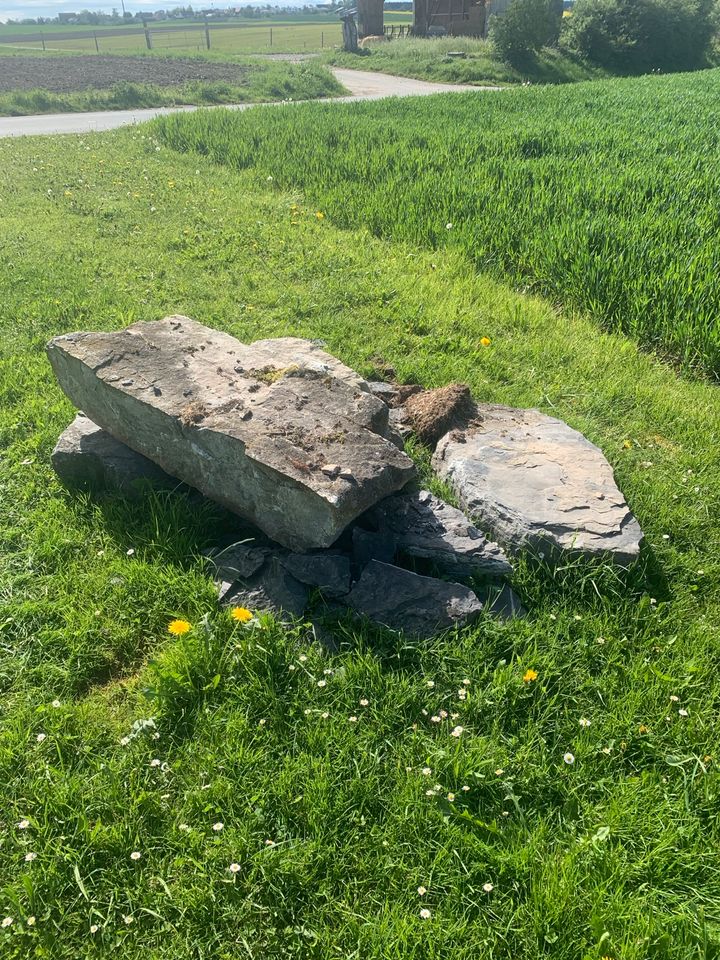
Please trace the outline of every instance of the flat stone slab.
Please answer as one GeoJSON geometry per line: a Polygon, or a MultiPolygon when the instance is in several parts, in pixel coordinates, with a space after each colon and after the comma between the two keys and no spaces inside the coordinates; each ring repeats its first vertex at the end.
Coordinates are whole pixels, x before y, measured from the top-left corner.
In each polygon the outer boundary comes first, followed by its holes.
{"type": "Polygon", "coordinates": [[[150,460],[118,441],[83,414],[79,412],[75,419],[62,433],[51,455],[52,466],[61,481],[69,487],[96,490],[117,490],[131,496],[139,491],[145,483],[163,487],[175,487],[180,482],[171,477],[150,460]]]}
{"type": "Polygon", "coordinates": [[[482,612],[482,605],[473,591],[466,586],[423,576],[373,559],[364,569],[362,575],[346,599],[347,604],[358,613],[392,629],[424,638],[430,637],[445,629],[470,623],[482,612]]]}
{"type": "Polygon", "coordinates": [[[175,316],[151,323],[137,323],[121,331],[76,333],[52,339],[47,348],[50,362],[63,390],[93,421],[122,442],[209,497],[251,521],[274,540],[297,552],[331,545],[355,518],[381,499],[403,487],[416,473],[412,461],[389,440],[388,406],[372,394],[362,378],[312,342],[295,338],[260,341],[246,346],[228,334],[208,328],[185,317],[175,316]]]}
{"type": "Polygon", "coordinates": [[[502,549],[495,543],[491,542],[457,509],[449,505],[426,490],[397,494],[382,501],[370,510],[366,516],[376,529],[391,537],[400,553],[410,556],[429,559],[460,575],[478,575],[494,578],[512,574],[512,566],[502,549]]]}
{"type": "Polygon", "coordinates": [[[437,474],[449,483],[469,517],[511,551],[528,548],[548,559],[575,554],[610,557],[623,566],[637,559],[644,534],[615,483],[612,468],[600,450],[577,431],[561,421],[534,410],[521,410],[491,405],[478,406],[479,425],[468,430],[448,433],[438,444],[432,463],[437,474]]]}

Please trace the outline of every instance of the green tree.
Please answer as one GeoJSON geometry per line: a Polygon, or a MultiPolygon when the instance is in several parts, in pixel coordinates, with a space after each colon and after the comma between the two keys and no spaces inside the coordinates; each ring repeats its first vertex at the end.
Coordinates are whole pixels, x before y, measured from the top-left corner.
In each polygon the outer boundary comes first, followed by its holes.
{"type": "Polygon", "coordinates": [[[557,0],[513,0],[503,16],[492,16],[492,7],[490,7],[491,19],[490,35],[500,56],[511,63],[524,59],[546,46],[551,46],[557,43],[560,32],[562,16],[562,2],[557,0]]]}
{"type": "Polygon", "coordinates": [[[618,72],[641,73],[657,70],[668,71],[693,69],[705,65],[717,26],[715,0],[577,0],[572,14],[565,23],[561,41],[564,48],[600,65],[618,72]]]}

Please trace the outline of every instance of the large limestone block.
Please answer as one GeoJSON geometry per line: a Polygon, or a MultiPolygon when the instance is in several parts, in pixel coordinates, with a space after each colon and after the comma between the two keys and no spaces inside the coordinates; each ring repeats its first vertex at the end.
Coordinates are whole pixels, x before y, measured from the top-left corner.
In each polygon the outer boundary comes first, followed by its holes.
{"type": "Polygon", "coordinates": [[[311,342],[294,338],[260,341],[247,346],[227,334],[203,326],[185,317],[176,316],[152,323],[139,323],[113,333],[85,332],[55,338],[48,344],[48,355],[62,389],[95,423],[166,471],[249,520],[275,540],[294,550],[330,546],[352,520],[380,499],[401,488],[416,473],[411,460],[388,440],[388,408],[356,373],[311,342]]]}
{"type": "Polygon", "coordinates": [[[440,440],[432,463],[439,476],[449,482],[467,515],[511,551],[527,547],[550,558],[569,554],[606,555],[625,566],[637,558],[643,534],[614,480],[612,469],[600,450],[581,434],[563,422],[534,410],[519,410],[488,405],[478,407],[480,424],[466,431],[453,431],[440,440]]]}

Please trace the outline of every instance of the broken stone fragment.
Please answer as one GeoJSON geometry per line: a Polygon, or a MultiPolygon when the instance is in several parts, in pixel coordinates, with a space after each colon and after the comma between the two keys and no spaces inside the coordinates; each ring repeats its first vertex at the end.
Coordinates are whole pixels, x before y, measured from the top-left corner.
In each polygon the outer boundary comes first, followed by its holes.
{"type": "Polygon", "coordinates": [[[527,548],[549,560],[571,555],[606,556],[625,566],[638,558],[643,533],[615,482],[612,469],[600,450],[581,434],[563,422],[535,410],[521,410],[491,405],[478,406],[479,424],[466,431],[452,431],[440,441],[432,462],[437,474],[449,483],[467,515],[512,552],[527,548]]]}
{"type": "Polygon", "coordinates": [[[250,578],[258,571],[273,550],[265,546],[258,546],[255,541],[242,541],[230,545],[222,549],[206,551],[206,555],[213,566],[213,576],[218,592],[220,602],[224,603],[227,596],[233,593],[237,580],[250,578]]]}
{"type": "Polygon", "coordinates": [[[402,488],[415,474],[413,462],[388,439],[388,406],[370,393],[366,383],[353,371],[309,341],[292,338],[262,341],[250,345],[179,315],[152,323],[139,323],[113,333],[77,333],[53,339],[47,351],[58,381],[71,400],[112,436],[224,506],[250,520],[274,540],[297,552],[331,545],[355,518],[383,497],[402,488]],[[341,466],[335,478],[321,471],[325,463],[341,466]]]}
{"type": "Polygon", "coordinates": [[[237,580],[223,596],[221,601],[224,606],[242,606],[253,612],[266,612],[278,616],[284,614],[297,618],[302,617],[307,605],[308,597],[308,589],[293,576],[282,564],[277,556],[272,556],[257,572],[247,579],[237,580]]]}
{"type": "Polygon", "coordinates": [[[403,569],[373,560],[365,568],[360,579],[353,587],[346,600],[347,604],[358,613],[391,629],[424,638],[430,637],[445,629],[470,623],[481,613],[482,605],[473,591],[462,585],[422,576],[403,569]]]}
{"type": "Polygon", "coordinates": [[[374,507],[363,517],[363,521],[392,538],[398,551],[408,556],[430,559],[458,575],[466,576],[477,575],[494,578],[512,574],[512,567],[503,550],[495,543],[490,542],[460,511],[444,502],[425,489],[417,492],[403,493],[386,498],[374,507]]]}
{"type": "Polygon", "coordinates": [[[115,439],[82,413],[78,413],[75,419],[61,434],[51,456],[52,465],[60,480],[69,487],[96,490],[118,490],[129,496],[135,495],[146,482],[159,487],[177,487],[179,481],[171,477],[153,462],[115,439]]]}
{"type": "Polygon", "coordinates": [[[280,558],[282,565],[300,582],[319,589],[327,597],[334,598],[346,595],[350,589],[351,570],[349,557],[338,551],[325,551],[320,553],[306,554],[289,554],[280,558]]]}

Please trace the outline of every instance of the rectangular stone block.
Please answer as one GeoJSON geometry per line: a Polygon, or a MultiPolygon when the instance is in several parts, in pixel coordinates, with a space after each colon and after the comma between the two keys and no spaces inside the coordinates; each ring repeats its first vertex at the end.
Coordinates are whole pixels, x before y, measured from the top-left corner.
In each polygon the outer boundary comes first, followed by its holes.
{"type": "Polygon", "coordinates": [[[48,344],[48,356],[61,387],[77,407],[112,436],[209,497],[256,524],[268,536],[291,549],[300,551],[331,545],[351,521],[382,498],[402,488],[415,474],[414,464],[389,439],[388,406],[371,394],[366,383],[356,373],[310,341],[290,337],[244,345],[228,334],[205,327],[181,315],[135,325],[113,333],[87,332],[58,337],[48,344]]]}

